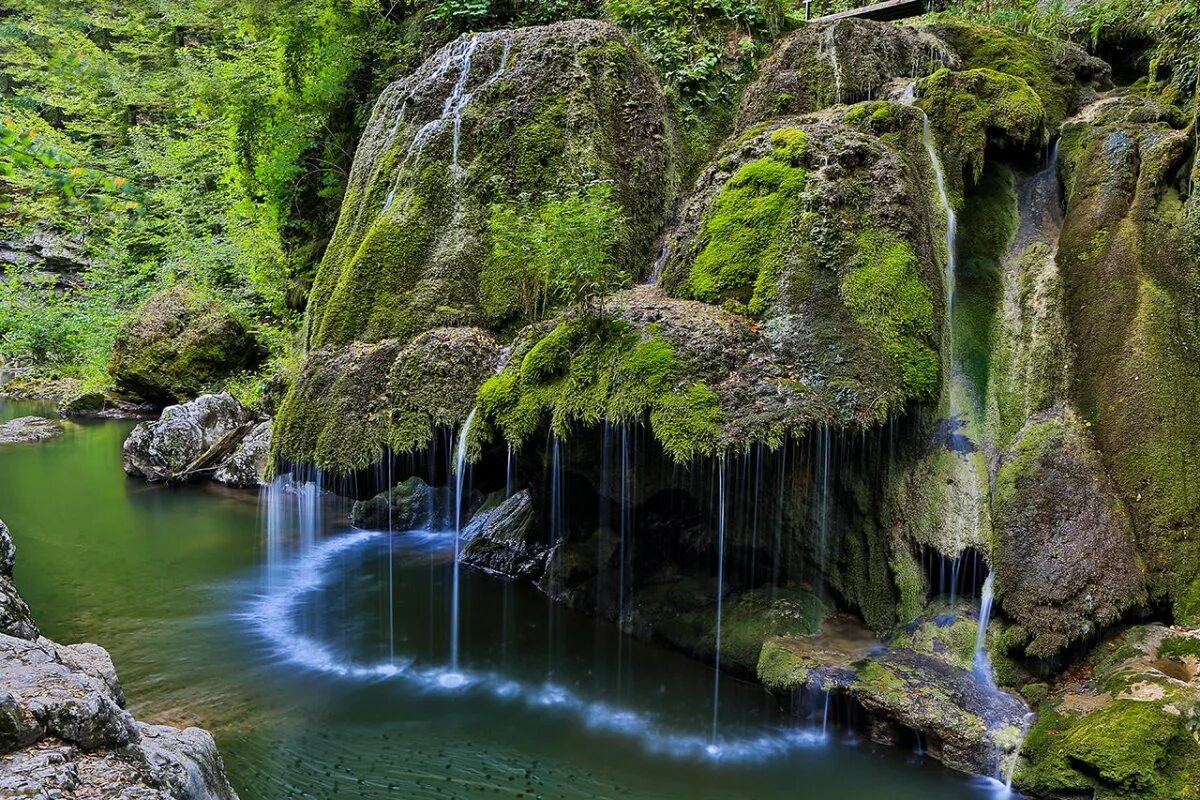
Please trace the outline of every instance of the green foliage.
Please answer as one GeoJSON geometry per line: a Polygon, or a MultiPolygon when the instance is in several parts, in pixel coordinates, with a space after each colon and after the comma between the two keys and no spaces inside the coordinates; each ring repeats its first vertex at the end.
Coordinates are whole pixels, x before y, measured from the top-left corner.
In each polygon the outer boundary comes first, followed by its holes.
{"type": "Polygon", "coordinates": [[[801,129],[780,129],[771,134],[772,154],[743,165],[722,188],[706,214],[701,233],[705,245],[696,258],[684,289],[690,297],[712,303],[732,300],[747,306],[751,313],[762,313],[775,291],[778,268],[792,239],[788,230],[801,208],[800,198],[805,186],[806,172],[799,162],[806,152],[807,136],[801,129]]]}
{"type": "Polygon", "coordinates": [[[933,335],[933,303],[931,293],[921,279],[918,261],[911,246],[890,234],[879,231],[866,231],[858,237],[859,250],[853,267],[841,282],[842,300],[861,325],[877,337],[883,350],[894,360],[901,372],[906,391],[913,396],[931,397],[937,388],[939,371],[938,356],[929,343],[933,335]]]}
{"type": "Polygon", "coordinates": [[[578,305],[590,314],[603,311],[603,298],[628,282],[628,276],[616,264],[616,248],[623,240],[624,217],[619,206],[613,201],[611,183],[596,182],[572,191],[548,194],[540,205],[534,206],[529,202],[492,204],[488,226],[492,242],[492,263],[483,288],[485,312],[503,308],[506,298],[496,296],[516,288],[525,319],[538,319],[554,304],[578,305]]]}

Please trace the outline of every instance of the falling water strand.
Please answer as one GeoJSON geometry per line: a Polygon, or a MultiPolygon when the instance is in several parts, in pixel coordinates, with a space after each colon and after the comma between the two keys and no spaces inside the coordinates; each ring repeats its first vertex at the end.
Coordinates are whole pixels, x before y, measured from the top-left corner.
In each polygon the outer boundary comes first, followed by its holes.
{"type": "Polygon", "coordinates": [[[987,633],[993,604],[994,592],[994,573],[989,572],[982,589],[981,603],[973,662],[973,668],[977,679],[980,683],[990,687],[994,685],[991,667],[987,652],[987,633]]]}
{"type": "MultiPolygon", "coordinates": [[[[394,528],[393,516],[395,495],[393,494],[387,501],[388,517],[388,609],[389,660],[395,660],[395,625],[394,558],[393,538],[394,528]]],[[[393,488],[393,460],[390,446],[387,450],[387,487],[390,492],[393,488]]]]}
{"type": "Polygon", "coordinates": [[[831,440],[831,432],[828,424],[822,424],[820,431],[821,449],[821,476],[820,522],[819,529],[820,533],[819,568],[820,577],[824,578],[828,561],[830,502],[831,440]]]}
{"type": "Polygon", "coordinates": [[[444,678],[444,683],[461,682],[461,676],[458,672],[459,665],[460,569],[459,561],[462,527],[462,509],[465,500],[464,496],[465,476],[467,465],[466,457],[470,431],[477,411],[473,409],[467,417],[460,431],[455,454],[455,492],[454,503],[455,525],[454,548],[452,571],[451,646],[451,672],[444,678]]]}
{"type": "Polygon", "coordinates": [[[836,34],[837,26],[833,25],[828,30],[826,46],[826,52],[828,53],[832,69],[835,86],[834,104],[840,104],[842,101],[842,92],[841,71],[837,51],[836,34]]]}
{"type": "MultiPolygon", "coordinates": [[[[955,306],[957,259],[956,247],[957,229],[957,217],[948,193],[944,167],[936,146],[928,116],[922,111],[922,131],[923,143],[933,170],[938,197],[946,217],[945,244],[947,252],[945,269],[946,317],[947,333],[946,337],[947,359],[952,376],[956,367],[954,348],[955,332],[954,314],[955,306]]],[[[952,388],[949,392],[951,435],[955,436],[954,421],[957,416],[955,393],[952,388]]],[[[915,98],[915,86],[910,84],[900,101],[905,105],[913,105],[915,98]]]]}
{"type": "Polygon", "coordinates": [[[719,752],[717,742],[720,676],[721,644],[722,614],[724,573],[725,525],[725,495],[726,463],[723,456],[718,464],[717,529],[718,533],[717,542],[717,576],[715,630],[715,645],[713,699],[712,728],[709,749],[711,753],[719,752]]]}

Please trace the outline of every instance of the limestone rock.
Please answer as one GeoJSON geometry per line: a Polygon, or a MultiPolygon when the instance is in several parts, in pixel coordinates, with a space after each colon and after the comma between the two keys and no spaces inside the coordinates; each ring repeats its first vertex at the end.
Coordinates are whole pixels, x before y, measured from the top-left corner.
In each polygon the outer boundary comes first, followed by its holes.
{"type": "Polygon", "coordinates": [[[263,484],[269,461],[272,432],[272,422],[268,420],[259,423],[246,435],[233,453],[213,474],[213,480],[228,485],[245,488],[253,488],[263,484]]]}
{"type": "Polygon", "coordinates": [[[132,398],[163,406],[184,401],[214,387],[224,378],[255,366],[262,360],[263,351],[241,321],[215,300],[181,285],[156,293],[142,305],[133,319],[118,331],[107,367],[115,381],[118,391],[132,398]]]}
{"type": "Polygon", "coordinates": [[[15,556],[15,546],[7,526],[0,519],[0,634],[33,641],[38,637],[39,632],[28,606],[13,585],[12,578],[15,556]]]}
{"type": "Polygon", "coordinates": [[[477,513],[465,527],[463,533],[465,541],[460,557],[461,563],[477,568],[514,578],[538,580],[545,569],[549,548],[540,538],[534,523],[535,517],[531,496],[528,490],[521,490],[493,508],[477,513]]]}
{"type": "Polygon", "coordinates": [[[141,417],[157,412],[156,406],[136,403],[107,395],[104,391],[87,391],[64,397],[58,404],[58,413],[64,417],[129,418],[141,417]]]}
{"type": "Polygon", "coordinates": [[[252,416],[231,394],[224,392],[218,395],[204,395],[191,402],[167,407],[159,420],[140,423],[132,431],[123,446],[123,467],[128,474],[152,481],[172,480],[190,477],[188,472],[217,466],[203,463],[206,457],[226,457],[251,428],[252,416]]]}
{"type": "Polygon", "coordinates": [[[0,425],[0,445],[37,442],[56,437],[63,433],[63,425],[61,421],[32,416],[27,416],[11,420],[0,425]]]}

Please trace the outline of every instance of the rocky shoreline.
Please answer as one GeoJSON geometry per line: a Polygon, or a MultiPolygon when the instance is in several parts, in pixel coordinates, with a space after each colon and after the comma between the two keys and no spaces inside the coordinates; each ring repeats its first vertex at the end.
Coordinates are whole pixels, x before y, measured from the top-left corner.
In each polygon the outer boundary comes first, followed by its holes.
{"type": "Polygon", "coordinates": [[[15,547],[7,527],[0,521],[0,796],[18,798],[112,798],[116,800],[238,800],[226,777],[223,762],[210,733],[196,727],[181,729],[136,721],[126,709],[124,695],[108,652],[94,644],[61,645],[41,636],[29,609],[12,584],[15,547]]]}

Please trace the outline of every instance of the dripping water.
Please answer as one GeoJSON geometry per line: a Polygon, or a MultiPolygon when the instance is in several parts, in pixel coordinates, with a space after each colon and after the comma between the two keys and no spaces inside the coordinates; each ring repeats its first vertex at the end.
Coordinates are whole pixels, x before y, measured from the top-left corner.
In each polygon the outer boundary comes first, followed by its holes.
{"type": "Polygon", "coordinates": [[[461,685],[463,678],[459,671],[460,583],[460,557],[465,478],[467,467],[466,458],[470,432],[477,410],[473,409],[466,418],[460,431],[455,454],[455,483],[454,512],[455,520],[454,553],[452,569],[451,636],[451,645],[450,672],[441,678],[444,686],[461,685]]]}
{"type": "Polygon", "coordinates": [[[717,523],[717,578],[715,624],[715,646],[712,727],[709,748],[710,753],[715,754],[719,752],[717,741],[719,701],[723,592],[725,563],[725,537],[726,463],[723,456],[718,464],[717,523]]]}
{"type": "Polygon", "coordinates": [[[990,688],[995,686],[987,650],[987,634],[994,598],[994,572],[989,572],[982,589],[981,602],[973,662],[973,668],[978,682],[990,688]]]}

